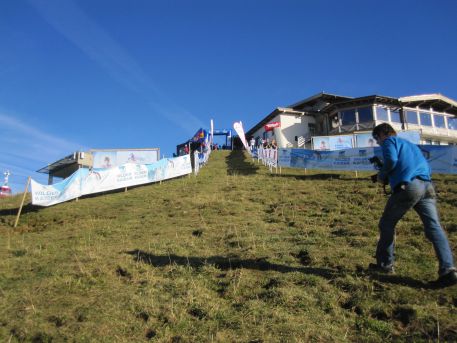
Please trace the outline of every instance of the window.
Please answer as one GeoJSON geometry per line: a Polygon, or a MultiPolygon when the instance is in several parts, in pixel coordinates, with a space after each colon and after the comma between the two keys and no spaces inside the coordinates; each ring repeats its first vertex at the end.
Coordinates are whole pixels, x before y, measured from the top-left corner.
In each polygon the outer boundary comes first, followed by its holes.
{"type": "Polygon", "coordinates": [[[346,125],[352,125],[356,123],[355,110],[353,109],[349,110],[348,110],[340,112],[341,120],[343,126],[346,125]]]}
{"type": "Polygon", "coordinates": [[[366,107],[364,108],[360,108],[356,111],[358,111],[358,121],[359,123],[372,122],[373,120],[373,115],[372,108],[370,107],[366,107]]]}
{"type": "Polygon", "coordinates": [[[330,122],[330,126],[333,130],[333,128],[337,128],[339,125],[339,123],[338,114],[337,114],[333,115],[333,116],[329,118],[330,122]]]}
{"type": "Polygon", "coordinates": [[[406,111],[406,119],[407,123],[414,124],[418,124],[418,120],[417,113],[416,111],[408,111],[410,110],[406,111]]]}
{"type": "Polygon", "coordinates": [[[445,123],[445,118],[442,116],[435,114],[434,115],[434,121],[435,127],[440,128],[446,128],[445,123]]]}
{"type": "Polygon", "coordinates": [[[377,120],[388,121],[388,113],[387,108],[382,107],[378,107],[376,108],[377,120]]]}
{"type": "Polygon", "coordinates": [[[314,123],[308,123],[308,127],[310,135],[315,135],[316,131],[316,127],[314,123]]]}
{"type": "Polygon", "coordinates": [[[399,110],[392,110],[390,111],[391,117],[391,122],[401,123],[401,118],[399,110]]]}
{"type": "Polygon", "coordinates": [[[453,130],[457,130],[457,117],[448,117],[448,128],[453,130]]]}
{"type": "Polygon", "coordinates": [[[422,126],[432,126],[431,118],[431,114],[429,113],[421,112],[419,113],[420,117],[420,121],[422,126]]]}

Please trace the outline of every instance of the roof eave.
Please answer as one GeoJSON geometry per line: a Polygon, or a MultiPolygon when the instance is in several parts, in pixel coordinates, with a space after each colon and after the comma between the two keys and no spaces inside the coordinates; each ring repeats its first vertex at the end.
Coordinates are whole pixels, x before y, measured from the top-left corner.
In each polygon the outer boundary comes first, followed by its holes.
{"type": "Polygon", "coordinates": [[[439,93],[435,93],[431,94],[428,94],[418,95],[403,97],[399,98],[399,101],[405,105],[409,104],[413,104],[419,102],[427,102],[440,101],[445,103],[449,105],[448,109],[451,110],[457,111],[457,101],[454,100],[439,93]]]}
{"type": "Polygon", "coordinates": [[[305,99],[301,100],[298,102],[288,106],[289,108],[293,108],[298,107],[304,104],[323,97],[328,97],[341,98],[352,99],[352,97],[343,96],[339,95],[322,92],[321,92],[305,99]]]}

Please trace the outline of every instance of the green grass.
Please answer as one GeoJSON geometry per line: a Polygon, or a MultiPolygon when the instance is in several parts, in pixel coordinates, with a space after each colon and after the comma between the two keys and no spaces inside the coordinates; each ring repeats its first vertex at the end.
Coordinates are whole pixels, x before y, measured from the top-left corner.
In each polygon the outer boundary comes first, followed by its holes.
{"type": "MultiPolygon", "coordinates": [[[[270,174],[266,168],[239,152],[216,151],[197,177],[185,177],[165,182],[61,204],[48,208],[25,207],[17,229],[12,228],[21,196],[0,200],[0,341],[25,342],[142,342],[238,342],[453,341],[457,340],[457,287],[435,290],[429,288],[426,282],[436,278],[437,263],[431,245],[424,237],[419,217],[410,212],[398,226],[396,275],[388,276],[366,273],[366,266],[372,261],[377,237],[377,223],[386,199],[379,187],[371,184],[367,174],[316,172],[284,168],[281,175],[270,174]]],[[[454,252],[457,244],[457,177],[440,175],[436,179],[442,223],[448,233],[454,252]]]]}

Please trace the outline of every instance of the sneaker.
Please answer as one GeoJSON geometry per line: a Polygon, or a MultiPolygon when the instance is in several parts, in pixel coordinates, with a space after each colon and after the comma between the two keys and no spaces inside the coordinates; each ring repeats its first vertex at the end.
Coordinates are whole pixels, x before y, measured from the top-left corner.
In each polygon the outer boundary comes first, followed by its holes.
{"type": "Polygon", "coordinates": [[[432,282],[432,285],[439,287],[446,287],[450,286],[457,285],[457,272],[454,270],[452,270],[447,273],[443,275],[439,276],[437,280],[432,282]]]}
{"type": "Polygon", "coordinates": [[[374,263],[370,263],[368,267],[368,270],[371,271],[378,272],[386,274],[393,274],[394,272],[394,270],[393,265],[386,266],[382,265],[379,265],[374,263]]]}

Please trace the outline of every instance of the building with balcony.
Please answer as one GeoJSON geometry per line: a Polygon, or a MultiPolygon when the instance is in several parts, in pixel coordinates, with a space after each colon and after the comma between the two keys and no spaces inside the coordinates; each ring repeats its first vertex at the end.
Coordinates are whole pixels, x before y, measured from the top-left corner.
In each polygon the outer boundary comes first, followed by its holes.
{"type": "Polygon", "coordinates": [[[276,139],[279,147],[298,147],[311,148],[311,141],[313,136],[329,136],[371,132],[372,128],[381,123],[386,122],[390,124],[398,131],[420,131],[420,144],[457,144],[457,105],[456,101],[440,94],[429,94],[409,96],[397,98],[375,95],[355,98],[324,93],[320,93],[286,107],[278,107],[245,133],[248,138],[276,139]],[[265,130],[264,126],[271,122],[279,122],[281,127],[273,131],[265,130]]]}

